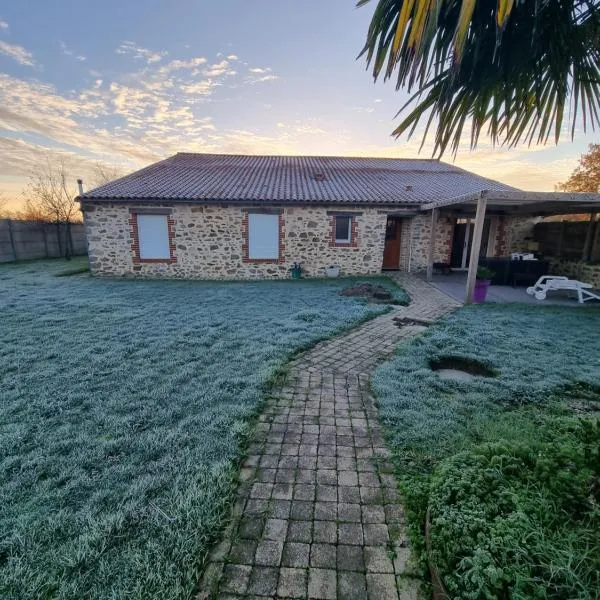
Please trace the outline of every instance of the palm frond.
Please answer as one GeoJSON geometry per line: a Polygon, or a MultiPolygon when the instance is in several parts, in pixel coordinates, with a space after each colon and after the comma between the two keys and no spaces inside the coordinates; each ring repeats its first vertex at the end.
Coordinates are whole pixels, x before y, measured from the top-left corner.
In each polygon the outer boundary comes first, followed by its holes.
{"type": "MultiPolygon", "coordinates": [[[[584,130],[598,126],[600,110],[600,0],[378,0],[362,53],[375,79],[396,77],[396,89],[405,88],[411,95],[408,103],[400,112],[406,114],[394,132],[396,136],[418,132],[418,124],[425,120],[423,143],[435,121],[436,125],[434,154],[441,155],[450,147],[455,153],[458,149],[464,128],[471,124],[470,141],[472,147],[476,146],[484,128],[494,144],[544,143],[552,136],[557,142],[562,133],[565,120],[570,120],[570,135],[574,136],[576,121],[581,120],[584,130]]],[[[359,0],[359,7],[368,4],[371,0],[359,0]]]]}

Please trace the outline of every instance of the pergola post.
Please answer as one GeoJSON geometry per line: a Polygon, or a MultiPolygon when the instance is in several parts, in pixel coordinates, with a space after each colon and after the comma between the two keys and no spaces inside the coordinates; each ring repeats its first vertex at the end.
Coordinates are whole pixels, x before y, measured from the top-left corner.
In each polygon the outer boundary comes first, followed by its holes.
{"type": "Polygon", "coordinates": [[[590,221],[589,221],[585,240],[582,258],[583,262],[589,261],[592,249],[592,243],[594,239],[594,234],[596,219],[596,213],[591,213],[590,216],[590,221]]]}
{"type": "Polygon", "coordinates": [[[485,196],[481,195],[477,202],[476,214],[473,235],[471,244],[471,248],[467,282],[465,304],[469,304],[473,302],[474,292],[480,252],[483,231],[485,218],[487,201],[485,196]]]}
{"type": "Polygon", "coordinates": [[[435,239],[437,226],[438,214],[438,209],[433,207],[431,218],[431,230],[429,247],[428,251],[427,272],[427,281],[432,281],[433,275],[433,267],[435,247],[435,239]]]}

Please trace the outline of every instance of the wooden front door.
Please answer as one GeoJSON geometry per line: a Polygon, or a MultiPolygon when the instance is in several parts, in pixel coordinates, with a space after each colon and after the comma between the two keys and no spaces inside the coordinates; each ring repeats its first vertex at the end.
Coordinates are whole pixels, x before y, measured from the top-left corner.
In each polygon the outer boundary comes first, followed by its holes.
{"type": "Polygon", "coordinates": [[[393,217],[388,217],[387,222],[385,243],[384,248],[383,269],[396,270],[400,268],[400,253],[401,231],[401,220],[393,217]]]}

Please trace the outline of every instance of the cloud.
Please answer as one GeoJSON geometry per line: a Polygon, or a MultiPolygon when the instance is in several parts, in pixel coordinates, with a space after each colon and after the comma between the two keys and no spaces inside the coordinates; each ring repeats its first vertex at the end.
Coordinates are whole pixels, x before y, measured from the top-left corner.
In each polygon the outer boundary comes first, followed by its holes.
{"type": "Polygon", "coordinates": [[[164,56],[168,55],[168,51],[162,51],[156,52],[140,46],[135,43],[136,42],[126,40],[121,43],[115,51],[117,54],[126,55],[131,55],[135,59],[145,60],[147,64],[150,64],[161,61],[164,56]]]}
{"type": "Polygon", "coordinates": [[[27,66],[35,67],[36,63],[31,52],[27,51],[23,46],[13,45],[3,41],[0,41],[0,53],[1,53],[15,60],[22,65],[27,66]]]}
{"type": "Polygon", "coordinates": [[[267,73],[272,70],[269,68],[250,68],[249,71],[250,73],[259,74],[263,74],[267,73]]]}
{"type": "Polygon", "coordinates": [[[63,41],[62,40],[58,42],[61,49],[62,54],[73,57],[77,60],[82,62],[87,60],[87,57],[83,55],[79,55],[75,54],[72,50],[68,48],[67,44],[63,41]]]}
{"type": "Polygon", "coordinates": [[[231,54],[227,56],[227,60],[234,61],[239,60],[239,58],[238,56],[234,54],[231,54]]]}
{"type": "Polygon", "coordinates": [[[208,77],[217,77],[222,76],[228,74],[235,74],[235,72],[229,70],[229,63],[226,59],[220,62],[212,65],[207,69],[203,70],[203,74],[208,77]]]}
{"type": "Polygon", "coordinates": [[[159,73],[163,74],[167,74],[175,71],[196,68],[207,63],[207,59],[203,57],[197,57],[192,59],[184,60],[174,60],[159,69],[159,73]]]}
{"type": "Polygon", "coordinates": [[[248,81],[251,84],[256,84],[270,81],[274,81],[279,79],[279,77],[275,75],[268,75],[261,77],[252,79],[248,81]]]}
{"type": "Polygon", "coordinates": [[[0,20],[0,30],[7,31],[9,28],[9,26],[7,22],[2,20],[0,20]]]}
{"type": "Polygon", "coordinates": [[[203,96],[211,94],[216,86],[221,85],[210,79],[207,79],[181,86],[181,88],[186,94],[195,95],[203,95],[203,96]]]}

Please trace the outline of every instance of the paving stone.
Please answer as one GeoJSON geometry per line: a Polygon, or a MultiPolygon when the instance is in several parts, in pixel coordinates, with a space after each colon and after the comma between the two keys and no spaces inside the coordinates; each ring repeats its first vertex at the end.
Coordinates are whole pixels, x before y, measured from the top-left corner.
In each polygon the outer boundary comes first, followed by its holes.
{"type": "Polygon", "coordinates": [[[396,545],[394,549],[395,555],[393,561],[395,573],[398,575],[417,575],[417,569],[412,558],[411,550],[409,547],[396,545]]]}
{"type": "Polygon", "coordinates": [[[283,519],[268,519],[265,524],[264,531],[263,535],[265,539],[269,540],[273,540],[283,542],[285,541],[287,534],[288,525],[288,521],[283,519]]]}
{"type": "Polygon", "coordinates": [[[279,569],[270,567],[254,567],[250,575],[249,582],[246,594],[255,594],[259,596],[267,596],[276,594],[279,575],[279,569]]]}
{"type": "Polygon", "coordinates": [[[338,489],[338,497],[340,502],[347,503],[358,503],[361,501],[360,490],[359,486],[340,486],[338,489]]]}
{"type": "Polygon", "coordinates": [[[256,472],[256,478],[257,482],[268,483],[274,483],[277,471],[276,469],[266,468],[259,468],[256,472]]]}
{"type": "Polygon", "coordinates": [[[290,516],[291,519],[300,520],[309,520],[313,519],[313,515],[314,503],[309,501],[295,500],[292,504],[290,516]]]}
{"type": "Polygon", "coordinates": [[[309,566],[310,552],[310,544],[306,543],[290,542],[284,544],[282,558],[282,566],[291,567],[298,567],[300,568],[309,566]]]}
{"type": "Polygon", "coordinates": [[[316,473],[316,479],[318,485],[324,485],[337,486],[337,471],[334,469],[318,469],[316,473]]]}
{"type": "Polygon", "coordinates": [[[293,485],[290,483],[276,483],[273,487],[272,497],[275,499],[286,500],[291,500],[293,495],[293,485]]]}
{"type": "Polygon", "coordinates": [[[292,502],[288,500],[273,500],[271,506],[270,515],[272,518],[283,519],[287,519],[290,517],[291,509],[292,502]]]}
{"type": "Polygon", "coordinates": [[[246,592],[251,571],[251,566],[232,564],[224,566],[223,573],[223,578],[222,591],[243,594],[246,592]]]}
{"type": "Polygon", "coordinates": [[[306,484],[296,484],[294,488],[294,500],[314,501],[315,497],[316,489],[316,485],[306,484]]]}
{"type": "Polygon", "coordinates": [[[231,563],[252,565],[254,561],[254,556],[256,551],[257,543],[255,540],[240,539],[232,546],[229,557],[231,563]]]}
{"type": "Polygon", "coordinates": [[[279,566],[281,559],[284,544],[283,542],[267,540],[264,540],[257,545],[255,556],[255,562],[257,565],[268,566],[279,566]]]}
{"type": "Polygon", "coordinates": [[[364,571],[365,569],[363,550],[362,546],[353,546],[340,544],[337,548],[337,566],[339,570],[358,571],[364,571]]]}
{"type": "Polygon", "coordinates": [[[336,546],[332,544],[313,543],[311,547],[310,562],[311,567],[316,567],[334,569],[336,568],[336,546]]]}
{"type": "Polygon", "coordinates": [[[312,521],[290,521],[288,527],[288,532],[286,541],[291,542],[301,542],[310,543],[312,540],[312,521]]]}
{"type": "Polygon", "coordinates": [[[334,521],[338,518],[337,511],[337,504],[333,502],[316,502],[314,506],[314,520],[329,520],[334,521]]]}
{"type": "Polygon", "coordinates": [[[307,571],[304,569],[282,567],[280,570],[277,592],[278,596],[286,598],[304,598],[307,594],[307,571]]]}
{"type": "Polygon", "coordinates": [[[307,469],[299,469],[296,476],[296,483],[316,484],[316,471],[307,469]]]}
{"type": "Polygon", "coordinates": [[[339,503],[337,506],[337,511],[338,515],[337,517],[339,521],[354,522],[361,522],[361,505],[357,503],[339,503]]]}
{"type": "Polygon", "coordinates": [[[380,488],[372,487],[360,487],[360,499],[363,504],[383,504],[383,496],[380,488]]]}
{"type": "Polygon", "coordinates": [[[369,546],[365,546],[364,550],[365,566],[368,573],[393,573],[394,569],[391,557],[386,547],[376,546],[378,547],[369,546]]]}
{"type": "Polygon", "coordinates": [[[338,490],[337,485],[316,485],[316,497],[317,501],[323,501],[336,502],[338,498],[337,494],[338,490]]]}
{"type": "Polygon", "coordinates": [[[276,474],[275,481],[278,483],[294,483],[296,476],[296,471],[293,469],[279,469],[276,474]]]}
{"type": "Polygon", "coordinates": [[[375,523],[367,523],[363,525],[364,543],[367,545],[386,545],[389,540],[388,529],[387,525],[375,523]]]}
{"type": "Polygon", "coordinates": [[[363,545],[363,533],[361,524],[357,523],[340,523],[338,526],[338,538],[340,544],[357,545],[363,545]]]}
{"type": "Polygon", "coordinates": [[[250,494],[251,498],[265,499],[269,499],[271,496],[273,488],[273,484],[267,483],[256,483],[251,487],[250,494]]]}
{"type": "Polygon", "coordinates": [[[364,573],[342,571],[338,573],[338,591],[337,600],[367,600],[366,583],[366,578],[364,573]]]}
{"type": "Polygon", "coordinates": [[[400,576],[397,576],[396,580],[399,597],[399,600],[419,600],[422,598],[421,591],[422,583],[419,579],[400,576]]]}
{"type": "Polygon", "coordinates": [[[362,517],[363,523],[386,523],[386,515],[383,506],[374,504],[376,505],[362,505],[362,517]]]}
{"type": "Polygon", "coordinates": [[[379,600],[399,600],[395,577],[391,574],[368,574],[366,575],[367,585],[368,597],[379,600]]]}
{"type": "Polygon", "coordinates": [[[358,486],[358,476],[357,472],[353,471],[338,471],[338,484],[341,486],[358,486]]]}
{"type": "Polygon", "coordinates": [[[331,569],[327,569],[311,568],[309,571],[309,577],[308,594],[309,598],[319,600],[336,600],[337,594],[337,575],[335,570],[331,569]]]}
{"type": "Polygon", "coordinates": [[[262,535],[263,531],[264,523],[263,519],[256,517],[249,517],[241,520],[239,527],[238,532],[241,538],[250,539],[260,539],[262,535]]]}
{"type": "Polygon", "coordinates": [[[333,544],[337,543],[337,526],[336,522],[330,521],[314,521],[314,526],[312,539],[316,542],[333,544]]]}

